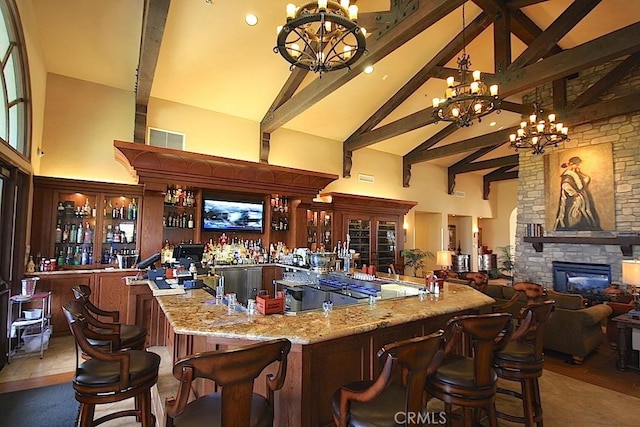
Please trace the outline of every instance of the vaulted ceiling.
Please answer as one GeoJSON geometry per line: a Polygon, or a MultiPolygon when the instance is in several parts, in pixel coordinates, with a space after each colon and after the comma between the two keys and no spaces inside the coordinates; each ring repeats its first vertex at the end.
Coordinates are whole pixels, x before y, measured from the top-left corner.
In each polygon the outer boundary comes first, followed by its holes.
{"type": "Polygon", "coordinates": [[[135,141],[145,141],[146,107],[151,96],[260,122],[260,160],[268,163],[270,135],[284,128],[344,142],[343,176],[349,176],[352,152],[367,148],[403,156],[404,185],[411,185],[411,166],[426,161],[449,168],[449,191],[453,191],[456,173],[479,173],[485,177],[485,196],[492,181],[517,178],[518,154],[507,146],[508,135],[532,106],[522,104],[522,96],[544,85],[552,86],[551,99],[545,100],[569,127],[588,121],[640,110],[640,95],[631,92],[617,97],[604,96],[637,66],[640,58],[640,2],[612,0],[421,0],[358,0],[360,11],[359,24],[368,29],[367,54],[350,71],[344,70],[318,75],[298,69],[290,70],[286,61],[273,52],[276,26],[284,22],[286,0],[112,0],[98,3],[81,0],[31,0],[47,68],[50,72],[129,90],[136,90],[135,141]],[[490,81],[499,83],[503,109],[468,128],[433,121],[431,99],[443,95],[446,77],[455,73],[456,61],[463,47],[462,8],[464,2],[467,26],[463,34],[473,69],[481,69],[490,81]],[[568,104],[565,83],[583,69],[612,61],[617,65],[605,76],[568,104]],[[254,13],[260,21],[253,28],[243,23],[246,13],[254,13]],[[371,75],[362,73],[366,65],[375,65],[371,75]]]}

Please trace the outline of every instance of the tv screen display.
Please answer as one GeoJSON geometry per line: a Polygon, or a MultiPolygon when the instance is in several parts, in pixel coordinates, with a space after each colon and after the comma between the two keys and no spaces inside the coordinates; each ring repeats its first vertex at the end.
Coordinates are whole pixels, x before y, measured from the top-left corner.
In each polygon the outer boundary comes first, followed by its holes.
{"type": "Polygon", "coordinates": [[[264,206],[262,201],[241,201],[210,199],[204,199],[203,204],[203,231],[221,231],[248,232],[263,233],[264,206]]]}

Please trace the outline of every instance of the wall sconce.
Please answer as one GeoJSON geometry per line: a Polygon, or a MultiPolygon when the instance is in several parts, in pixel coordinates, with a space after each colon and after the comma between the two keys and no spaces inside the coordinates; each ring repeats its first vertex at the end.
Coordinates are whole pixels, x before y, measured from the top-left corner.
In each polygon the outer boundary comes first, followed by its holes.
{"type": "Polygon", "coordinates": [[[479,231],[479,230],[478,226],[474,225],[472,228],[473,236],[474,239],[477,238],[479,231]]]}
{"type": "Polygon", "coordinates": [[[44,150],[42,150],[39,146],[37,149],[37,153],[38,157],[43,158],[45,154],[44,150]]]}
{"type": "Polygon", "coordinates": [[[405,244],[407,240],[407,230],[409,226],[406,220],[403,223],[404,240],[405,244]]]}

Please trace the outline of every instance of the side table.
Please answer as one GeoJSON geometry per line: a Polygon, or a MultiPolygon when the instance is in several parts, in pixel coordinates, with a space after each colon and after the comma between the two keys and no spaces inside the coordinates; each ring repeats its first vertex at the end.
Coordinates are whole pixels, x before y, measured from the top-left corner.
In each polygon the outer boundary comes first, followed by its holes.
{"type": "Polygon", "coordinates": [[[26,346],[21,344],[21,339],[26,337],[25,333],[29,327],[35,326],[39,336],[35,337],[40,357],[42,359],[45,346],[45,334],[50,323],[51,303],[51,292],[45,292],[27,296],[21,295],[14,295],[9,298],[8,322],[9,326],[7,331],[8,339],[8,353],[7,351],[8,362],[21,351],[26,353],[39,354],[31,350],[30,352],[26,346]],[[25,311],[28,308],[35,308],[39,310],[40,315],[34,318],[27,318],[25,311]]]}
{"type": "Polygon", "coordinates": [[[618,341],[617,345],[618,357],[616,364],[617,369],[621,371],[626,371],[629,367],[633,369],[640,369],[639,367],[628,364],[629,352],[628,346],[632,344],[627,342],[627,336],[626,329],[640,329],[640,319],[632,317],[627,313],[624,313],[617,316],[611,320],[615,322],[618,329],[618,341]]]}

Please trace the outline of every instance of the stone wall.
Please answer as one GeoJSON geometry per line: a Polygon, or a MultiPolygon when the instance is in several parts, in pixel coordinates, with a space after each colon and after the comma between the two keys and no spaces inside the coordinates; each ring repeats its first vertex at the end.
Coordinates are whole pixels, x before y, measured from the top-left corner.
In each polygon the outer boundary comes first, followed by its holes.
{"type": "MultiPolygon", "coordinates": [[[[523,241],[527,223],[545,224],[544,154],[535,156],[528,152],[520,152],[517,223],[515,256],[516,264],[515,274],[516,280],[527,280],[542,284],[549,288],[553,288],[552,261],[604,264],[611,264],[612,282],[621,283],[621,262],[624,258],[619,246],[607,245],[544,243],[543,252],[536,252],[531,244],[523,241]]],[[[640,112],[584,124],[569,128],[569,140],[562,147],[552,148],[548,151],[607,143],[612,143],[614,175],[615,221],[616,232],[592,231],[571,232],[567,231],[545,231],[543,236],[577,236],[608,237],[615,236],[619,233],[640,232],[640,112]]],[[[614,62],[579,73],[578,77],[568,81],[567,88],[569,103],[618,63],[614,62]]],[[[640,73],[637,69],[601,98],[606,100],[638,92],[640,88],[640,73]]],[[[550,85],[546,85],[537,95],[543,94],[543,99],[550,99],[550,85]]],[[[633,257],[640,257],[640,245],[633,248],[633,257]]],[[[535,94],[529,94],[529,103],[535,94]]],[[[526,96],[522,102],[528,102],[526,96]]]]}

